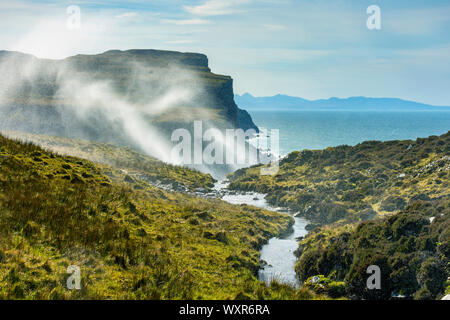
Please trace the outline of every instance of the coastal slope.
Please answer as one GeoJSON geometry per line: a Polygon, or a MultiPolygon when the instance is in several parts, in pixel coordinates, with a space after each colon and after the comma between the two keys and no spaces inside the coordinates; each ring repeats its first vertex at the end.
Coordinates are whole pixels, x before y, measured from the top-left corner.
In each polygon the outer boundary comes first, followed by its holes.
{"type": "Polygon", "coordinates": [[[414,140],[380,142],[376,141],[364,142],[355,146],[342,146],[318,150],[294,151],[279,162],[279,171],[276,175],[263,176],[259,174],[261,165],[239,170],[229,175],[231,182],[229,188],[237,190],[248,190],[266,193],[268,202],[273,205],[289,207],[316,224],[324,224],[336,222],[353,222],[371,219],[377,216],[398,212],[406,207],[411,201],[433,199],[450,195],[450,132],[441,136],[434,136],[414,140]]]}
{"type": "MultiPolygon", "coordinates": [[[[113,167],[46,151],[34,144],[21,142],[0,136],[0,298],[7,299],[230,299],[244,297],[256,299],[291,298],[296,296],[295,289],[277,285],[267,286],[255,278],[259,267],[259,249],[270,238],[286,232],[294,221],[288,216],[248,206],[234,206],[217,199],[209,200],[178,193],[164,191],[113,167]],[[81,290],[70,290],[66,284],[68,266],[77,266],[81,275],[81,290]]],[[[170,166],[165,170],[176,170],[170,166]]]]}
{"type": "Polygon", "coordinates": [[[305,287],[319,294],[325,294],[334,298],[345,297],[353,299],[439,299],[450,292],[449,271],[450,244],[450,132],[441,136],[433,136],[415,140],[378,142],[374,141],[364,142],[353,147],[343,146],[322,150],[294,152],[281,160],[279,172],[272,176],[263,176],[259,174],[261,166],[239,170],[229,176],[231,182],[229,187],[234,190],[250,190],[266,193],[268,202],[275,206],[289,207],[312,222],[307,227],[312,231],[300,240],[296,254],[298,258],[296,272],[305,287]],[[378,266],[381,271],[381,290],[369,290],[366,285],[368,266],[378,266]]]}

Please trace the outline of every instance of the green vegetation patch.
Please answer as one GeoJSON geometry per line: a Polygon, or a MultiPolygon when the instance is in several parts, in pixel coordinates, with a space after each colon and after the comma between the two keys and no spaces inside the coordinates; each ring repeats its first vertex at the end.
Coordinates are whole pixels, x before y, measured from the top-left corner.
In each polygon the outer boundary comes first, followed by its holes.
{"type": "Polygon", "coordinates": [[[196,170],[180,166],[170,165],[150,156],[142,154],[129,147],[83,140],[43,135],[32,134],[14,131],[7,131],[6,134],[10,137],[20,139],[26,141],[31,142],[51,151],[61,154],[73,156],[108,165],[121,170],[129,176],[124,179],[130,180],[137,180],[133,177],[140,177],[151,182],[181,186],[191,191],[197,188],[203,188],[208,190],[213,187],[215,181],[211,175],[202,173],[196,170]]]}
{"type": "Polygon", "coordinates": [[[276,206],[285,206],[297,211],[312,222],[324,224],[340,221],[344,223],[369,220],[378,215],[398,213],[414,200],[436,199],[450,194],[450,132],[439,137],[435,136],[414,141],[365,142],[353,147],[343,146],[317,151],[306,150],[301,152],[293,152],[280,161],[280,170],[275,176],[260,176],[260,166],[239,170],[229,176],[231,183],[229,188],[237,190],[254,191],[266,193],[268,202],[276,206]]]}
{"type": "Polygon", "coordinates": [[[0,298],[10,299],[230,299],[242,297],[268,299],[321,298],[305,289],[299,290],[275,283],[268,286],[257,280],[256,274],[259,267],[259,249],[270,238],[286,231],[294,222],[289,216],[244,205],[235,207],[220,200],[208,200],[182,194],[162,191],[145,182],[126,179],[127,175],[112,167],[96,164],[86,160],[54,154],[32,144],[15,141],[0,136],[0,298]],[[78,265],[81,271],[81,290],[70,290],[66,288],[67,268],[71,265],[78,265]]]}
{"type": "MultiPolygon", "coordinates": [[[[450,274],[450,201],[449,196],[441,199],[425,201],[419,200],[414,202],[400,213],[381,219],[338,227],[332,226],[323,227],[316,230],[300,242],[297,252],[299,260],[296,266],[296,271],[298,275],[307,285],[317,292],[323,280],[311,285],[311,277],[322,274],[331,281],[345,282],[345,295],[351,298],[362,299],[388,299],[398,296],[419,299],[433,299],[440,298],[448,289],[448,278],[450,274]],[[366,271],[370,265],[378,265],[381,270],[381,290],[367,290],[366,281],[369,276],[366,271]]],[[[322,291],[329,290],[325,285],[322,291]]]]}

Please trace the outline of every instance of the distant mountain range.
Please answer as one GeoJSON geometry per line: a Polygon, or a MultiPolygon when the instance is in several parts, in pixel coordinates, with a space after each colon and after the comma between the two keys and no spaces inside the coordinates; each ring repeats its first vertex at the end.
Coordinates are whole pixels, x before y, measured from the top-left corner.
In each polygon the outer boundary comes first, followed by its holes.
{"type": "Polygon", "coordinates": [[[249,111],[256,110],[346,110],[350,111],[373,110],[393,111],[397,110],[420,111],[441,110],[450,111],[450,107],[436,106],[430,105],[394,98],[375,98],[363,97],[337,98],[333,97],[329,99],[311,100],[307,100],[302,98],[278,94],[278,95],[267,97],[255,97],[248,93],[241,95],[235,95],[235,102],[239,107],[249,111]]]}

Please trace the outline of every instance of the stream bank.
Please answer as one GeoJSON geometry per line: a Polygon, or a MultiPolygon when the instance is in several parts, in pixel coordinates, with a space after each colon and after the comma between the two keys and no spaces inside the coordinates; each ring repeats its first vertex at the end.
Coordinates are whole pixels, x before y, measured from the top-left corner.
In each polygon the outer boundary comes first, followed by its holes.
{"type": "Polygon", "coordinates": [[[229,184],[225,181],[219,181],[214,185],[214,190],[217,194],[217,197],[232,204],[247,204],[293,216],[295,221],[290,234],[279,238],[275,237],[270,239],[262,248],[260,252],[260,259],[265,262],[258,274],[259,280],[269,283],[274,279],[281,283],[287,283],[299,287],[300,285],[295,272],[295,266],[297,259],[294,253],[298,246],[297,238],[305,236],[308,232],[306,228],[308,221],[303,218],[294,216],[294,212],[288,210],[284,208],[273,208],[266,202],[264,194],[253,192],[248,192],[242,193],[226,189],[229,184]]]}

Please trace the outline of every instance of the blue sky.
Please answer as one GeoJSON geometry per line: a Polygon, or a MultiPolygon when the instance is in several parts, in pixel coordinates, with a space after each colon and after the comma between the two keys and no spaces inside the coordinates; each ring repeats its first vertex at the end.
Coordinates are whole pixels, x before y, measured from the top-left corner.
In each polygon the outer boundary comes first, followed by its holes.
{"type": "Polygon", "coordinates": [[[181,51],[200,52],[207,54],[214,72],[233,76],[236,93],[249,92],[260,97],[280,93],[311,99],[354,96],[395,97],[439,105],[450,105],[450,1],[388,0],[209,0],[181,1],[177,0],[123,1],[89,1],[1,0],[0,5],[0,49],[17,50],[48,58],[60,58],[80,53],[98,53],[111,49],[151,48],[181,51]],[[381,8],[382,30],[368,30],[366,8],[371,5],[377,5],[381,8]],[[69,5],[78,5],[81,10],[81,29],[69,30],[66,26],[68,15],[66,10],[69,5]]]}

